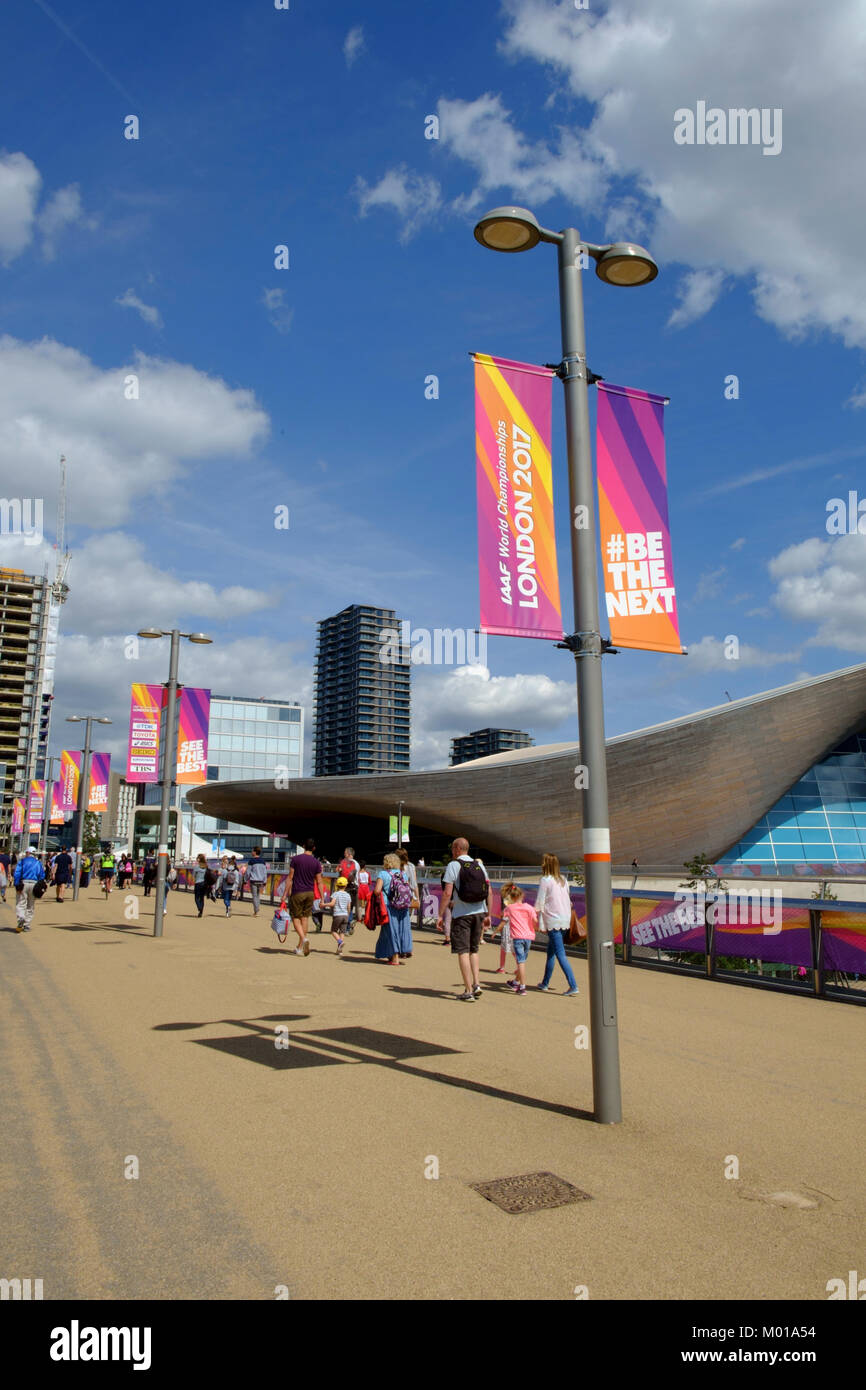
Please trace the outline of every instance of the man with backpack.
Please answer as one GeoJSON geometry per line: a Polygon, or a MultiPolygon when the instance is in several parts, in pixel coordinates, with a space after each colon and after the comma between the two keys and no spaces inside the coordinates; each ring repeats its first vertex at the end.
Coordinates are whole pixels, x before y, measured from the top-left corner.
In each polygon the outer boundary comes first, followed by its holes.
{"type": "Polygon", "coordinates": [[[346,891],[349,895],[351,902],[351,911],[347,933],[352,934],[354,930],[354,924],[357,914],[358,890],[358,876],[360,869],[358,862],[354,859],[354,849],[348,846],[344,851],[344,856],[339,865],[338,875],[346,879],[346,891]]]}
{"type": "Polygon", "coordinates": [[[479,980],[479,950],[483,929],[489,925],[489,878],[481,860],[470,858],[468,840],[459,836],[451,845],[452,859],[445,871],[437,927],[441,928],[445,912],[451,908],[451,950],[457,957],[465,988],[459,998],[466,1002],[474,1002],[482,993],[479,980]]]}
{"type": "Polygon", "coordinates": [[[231,916],[231,902],[239,879],[239,875],[236,864],[236,860],[233,856],[229,863],[222,868],[218,885],[218,891],[222,897],[225,907],[225,915],[227,919],[231,916]]]}

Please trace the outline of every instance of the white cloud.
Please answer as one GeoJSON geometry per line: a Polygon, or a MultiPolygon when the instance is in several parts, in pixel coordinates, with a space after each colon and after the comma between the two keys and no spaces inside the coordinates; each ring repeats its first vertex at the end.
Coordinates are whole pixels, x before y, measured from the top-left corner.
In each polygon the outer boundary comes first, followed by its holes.
{"type": "Polygon", "coordinates": [[[571,717],[576,722],[574,683],[554,680],[544,674],[520,674],[493,677],[487,667],[476,665],[455,668],[446,672],[421,667],[413,669],[412,714],[412,766],[418,769],[449,765],[450,738],[486,726],[520,728],[535,735],[535,731],[555,729],[571,717]]]}
{"type": "Polygon", "coordinates": [[[162,328],[162,318],[157,308],[145,304],[135,293],[131,287],[122,296],[118,296],[114,302],[119,306],[132,308],[136,310],[144,321],[157,328],[162,328]]]}
{"type": "Polygon", "coordinates": [[[37,203],[42,181],[37,168],[24,153],[10,153],[0,152],[0,263],[7,265],[25,250],[32,240],[37,203]]]}
{"type": "Polygon", "coordinates": [[[344,41],[343,51],[347,67],[351,68],[357,59],[366,50],[365,38],[362,26],[358,25],[349,30],[344,41]]]}
{"type": "Polygon", "coordinates": [[[864,385],[852,393],[845,403],[849,408],[856,409],[861,409],[866,408],[866,385],[864,385]]]}
{"type": "Polygon", "coordinates": [[[778,585],[772,602],[789,620],[812,624],[815,630],[807,640],[808,645],[828,646],[862,653],[866,631],[866,535],[854,534],[826,540],[814,538],[788,548],[770,561],[768,569],[778,585]]]}
{"type": "Polygon", "coordinates": [[[509,112],[498,95],[488,93],[473,101],[440,99],[438,108],[441,146],[474,167],[478,181],[472,192],[455,201],[455,210],[475,211],[493,190],[503,189],[508,195],[531,204],[545,203],[555,196],[562,196],[588,210],[597,206],[607,186],[607,180],[599,160],[588,155],[584,146],[575,133],[560,128],[556,148],[541,142],[533,144],[512,126],[509,112]]]}
{"type": "Polygon", "coordinates": [[[56,497],[59,455],[67,455],[70,522],[100,527],[115,527],[136,511],[140,496],[152,498],[197,461],[247,455],[268,432],[269,418],[249,390],[237,389],[186,364],[137,353],[129,364],[106,369],[95,365],[85,354],[48,338],[28,344],[7,335],[0,337],[0,477],[3,495],[30,494],[48,499],[56,497]],[[125,399],[125,378],[134,372],[139,378],[139,400],[125,399]]]}
{"type": "Polygon", "coordinates": [[[866,122],[866,27],[860,2],[823,7],[810,0],[702,0],[697,24],[694,0],[656,0],[648,12],[645,0],[609,0],[603,11],[576,11],[570,0],[505,0],[508,24],[502,48],[514,59],[533,59],[545,65],[571,96],[594,103],[594,117],[586,130],[574,132],[592,158],[601,157],[608,173],[633,178],[654,221],[650,247],[660,260],[751,279],[757,312],[790,336],[828,328],[850,346],[866,346],[866,269],[861,244],[866,212],[866,182],[851,175],[861,164],[862,131],[866,122]],[[724,108],[782,108],[784,137],[781,153],[771,158],[754,146],[678,146],[673,139],[675,110],[695,107],[698,100],[724,108]],[[836,209],[832,254],[825,254],[827,208],[836,209]]]}
{"type": "Polygon", "coordinates": [[[697,603],[716,598],[723,593],[725,588],[724,577],[727,573],[727,569],[724,565],[712,570],[705,571],[699,578],[693,594],[693,601],[697,603]]]}
{"type": "Polygon", "coordinates": [[[678,290],[679,303],[668,319],[668,327],[682,328],[705,316],[717,301],[724,282],[724,275],[722,271],[699,270],[690,272],[685,276],[678,290]]]}
{"type": "MultiPolygon", "coordinates": [[[[67,576],[70,592],[62,611],[62,631],[96,637],[121,630],[128,634],[154,624],[166,628],[244,617],[275,605],[279,596],[239,585],[229,585],[221,590],[201,580],[185,580],[179,572],[161,569],[147,557],[145,543],[129,534],[118,531],[94,534],[73,551],[67,576]]],[[[54,550],[47,540],[40,546],[28,546],[21,540],[5,537],[0,538],[0,565],[23,569],[30,573],[54,572],[54,550]]]]}
{"type": "Polygon", "coordinates": [[[354,193],[358,200],[360,216],[365,217],[371,208],[380,207],[392,208],[403,223],[399,239],[404,243],[412,237],[424,220],[437,212],[441,205],[442,199],[440,184],[430,176],[423,176],[408,170],[407,165],[401,165],[386,172],[376,185],[371,186],[360,176],[355,182],[354,193]]]}
{"type": "Polygon", "coordinates": [[[280,333],[287,334],[291,328],[295,311],[285,303],[285,297],[286,291],[282,288],[264,289],[261,302],[268,312],[269,323],[280,333]]]}
{"type": "Polygon", "coordinates": [[[746,537],[739,537],[732,542],[729,549],[740,551],[746,543],[746,537]]]}
{"type": "Polygon", "coordinates": [[[695,676],[714,671],[724,671],[731,676],[748,667],[761,668],[800,660],[799,652],[773,652],[764,650],[746,643],[739,642],[737,659],[726,655],[726,651],[730,649],[726,641],[710,636],[703,636],[698,643],[688,642],[688,654],[684,661],[676,667],[676,674],[682,676],[695,676]]]}
{"type": "Polygon", "coordinates": [[[85,217],[78,184],[72,184],[55,192],[41,208],[37,218],[37,224],[42,240],[42,252],[45,259],[50,261],[56,258],[58,241],[67,226],[79,225],[91,230],[96,226],[95,220],[85,217]]]}

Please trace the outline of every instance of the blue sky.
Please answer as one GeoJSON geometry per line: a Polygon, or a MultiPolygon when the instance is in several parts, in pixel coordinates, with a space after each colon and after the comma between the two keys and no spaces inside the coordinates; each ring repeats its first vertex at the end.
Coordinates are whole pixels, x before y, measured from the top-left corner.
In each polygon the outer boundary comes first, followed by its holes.
{"type": "MultiPolygon", "coordinates": [[[[655,284],[629,293],[585,277],[589,364],[608,379],[668,395],[667,446],[674,569],[686,658],[627,651],[605,663],[608,734],[616,734],[861,660],[866,609],[863,536],[829,537],[826,501],[865,487],[866,272],[860,258],[866,199],[859,179],[866,5],[839,0],[830,19],[806,0],[702,1],[699,27],[687,0],[612,0],[580,12],[564,0],[511,0],[501,5],[316,4],[302,0],[279,12],[269,0],[119,7],[110,0],[8,0],[0,13],[0,493],[44,498],[47,532],[53,533],[59,453],[68,457],[71,566],[57,673],[56,748],[66,712],[108,712],[118,723],[111,746],[120,752],[130,680],[163,680],[167,652],[150,649],[127,661],[122,638],[143,624],[207,629],[216,644],[183,651],[182,679],[223,692],[310,700],[315,621],[354,601],[390,605],[417,627],[474,627],[478,620],[471,349],[540,363],[560,357],[555,252],[547,246],[514,258],[482,251],[471,229],[486,207],[512,201],[531,206],[548,226],[577,225],[590,240],[643,240],[662,265],[655,284]],[[697,104],[783,109],[783,150],[675,145],[674,111],[697,104]],[[290,507],[289,531],[273,529],[276,505],[290,507]],[[274,269],[275,245],[289,247],[290,269],[274,269]],[[125,400],[123,381],[138,374],[140,399],[125,400]],[[424,139],[427,115],[439,116],[440,139],[424,139]],[[139,116],[139,139],[123,138],[127,115],[139,116]],[[738,636],[740,660],[724,658],[726,636],[738,636]],[[727,375],[739,377],[739,400],[724,399],[727,375]],[[424,399],[427,375],[439,377],[439,399],[424,399]]],[[[490,638],[485,672],[419,669],[413,677],[415,766],[442,765],[451,735],[492,723],[528,728],[540,743],[576,737],[572,659],[547,642],[490,638]]],[[[570,585],[561,388],[554,384],[554,478],[565,623],[570,585]]],[[[0,561],[32,569],[42,550],[2,537],[0,561]]]]}

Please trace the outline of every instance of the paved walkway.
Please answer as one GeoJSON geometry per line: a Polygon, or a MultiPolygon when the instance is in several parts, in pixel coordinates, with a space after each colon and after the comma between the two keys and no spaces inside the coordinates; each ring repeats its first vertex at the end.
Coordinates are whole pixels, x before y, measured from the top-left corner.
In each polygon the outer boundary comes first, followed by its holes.
{"type": "MultiPolygon", "coordinates": [[[[191,895],[172,893],[162,941],[152,939],[151,904],[136,891],[109,899],[85,889],[78,904],[42,899],[30,934],[14,934],[12,908],[0,908],[0,1008],[3,1224],[1,1277],[43,1278],[45,1298],[269,1299],[284,1284],[291,1298],[571,1298],[584,1285],[591,1299],[826,1299],[826,1281],[863,1267],[863,1012],[847,1006],[637,970],[618,969],[625,1122],[612,1128],[592,1123],[590,1053],[574,1048],[574,1026],[587,1023],[586,966],[577,963],[580,998],[531,992],[517,1000],[494,973],[499,947],[482,947],[483,999],[460,1004],[456,963],[431,933],[417,933],[413,960],[398,968],[373,963],[373,935],[360,926],[340,960],[328,935],[314,935],[310,958],[296,958],[243,903],[228,922],[214,905],[199,922],[191,895]],[[538,1170],[550,1170],[591,1194],[594,1200],[530,1215],[507,1215],[480,1197],[468,1184],[538,1170]],[[289,1049],[275,1047],[278,1028],[288,1028],[289,1049]],[[126,922],[124,904],[143,915],[126,922]]],[[[528,976],[537,981],[542,961],[533,953],[528,976]]]]}

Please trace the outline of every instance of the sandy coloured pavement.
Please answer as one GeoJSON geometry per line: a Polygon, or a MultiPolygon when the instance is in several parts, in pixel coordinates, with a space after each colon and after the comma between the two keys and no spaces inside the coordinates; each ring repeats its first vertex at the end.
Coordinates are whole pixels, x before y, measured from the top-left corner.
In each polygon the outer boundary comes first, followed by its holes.
{"type": "MultiPolygon", "coordinates": [[[[431,932],[416,933],[415,956],[400,969],[373,963],[373,935],[359,926],[340,960],[328,934],[314,935],[309,959],[295,957],[269,930],[270,911],[238,905],[230,922],[214,904],[197,920],[191,894],[171,893],[163,940],[153,940],[150,902],[132,890],[138,921],[124,921],[125,894],[104,902],[93,888],[75,904],[42,899],[30,934],[14,934],[12,907],[0,908],[2,1180],[2,1276],[43,1278],[45,1298],[272,1299],[283,1284],[292,1298],[572,1299],[581,1285],[592,1299],[826,1299],[826,1281],[866,1267],[862,1170],[864,1011],[855,1007],[636,969],[617,968],[625,1120],[619,1127],[592,1123],[590,1053],[575,1047],[575,1025],[588,1023],[585,963],[576,964],[581,997],[565,998],[563,975],[554,976],[554,993],[515,998],[495,974],[499,947],[482,946],[482,999],[459,1003],[457,963],[431,932]],[[475,1193],[469,1183],[549,1169],[590,1194],[593,1200],[530,1214],[507,1215],[475,1193]],[[288,1028],[289,1048],[277,1048],[279,1027],[288,1028]]],[[[532,953],[528,979],[540,979],[543,956],[532,953]]]]}

